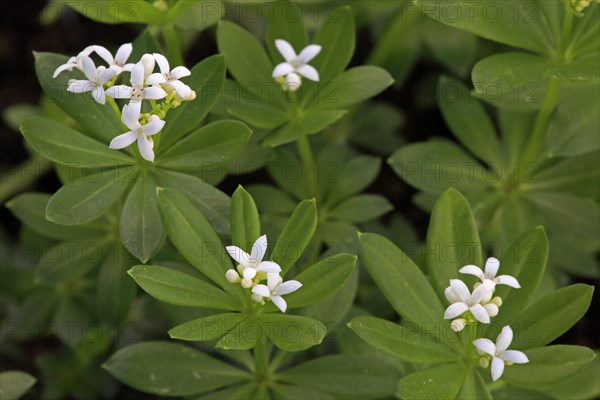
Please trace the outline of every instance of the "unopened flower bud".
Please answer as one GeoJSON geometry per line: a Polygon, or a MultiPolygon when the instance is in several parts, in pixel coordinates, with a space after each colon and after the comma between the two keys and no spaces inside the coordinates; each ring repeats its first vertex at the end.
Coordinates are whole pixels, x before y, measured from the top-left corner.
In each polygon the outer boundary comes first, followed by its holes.
{"type": "Polygon", "coordinates": [[[229,282],[233,283],[237,283],[241,282],[241,279],[238,273],[238,272],[233,269],[229,269],[226,273],[226,278],[229,282]]]}
{"type": "Polygon", "coordinates": [[[466,320],[462,318],[458,318],[460,319],[456,319],[451,322],[451,328],[454,332],[458,332],[463,330],[466,324],[466,320]]]}
{"type": "Polygon", "coordinates": [[[253,285],[253,284],[252,280],[246,279],[242,279],[241,284],[242,288],[243,288],[247,289],[252,287],[253,285]]]}

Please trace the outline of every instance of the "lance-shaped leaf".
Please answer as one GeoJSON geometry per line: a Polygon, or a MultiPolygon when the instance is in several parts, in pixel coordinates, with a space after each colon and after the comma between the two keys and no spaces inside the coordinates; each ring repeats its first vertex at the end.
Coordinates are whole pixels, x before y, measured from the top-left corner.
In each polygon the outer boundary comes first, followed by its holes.
{"type": "Polygon", "coordinates": [[[269,133],[263,141],[263,145],[273,147],[279,146],[296,140],[304,135],[316,134],[337,121],[348,111],[344,110],[325,110],[311,109],[306,111],[301,116],[292,120],[269,133]]]}
{"type": "Polygon", "coordinates": [[[232,197],[231,212],[231,238],[232,244],[242,249],[250,254],[253,244],[261,234],[259,215],[255,202],[251,195],[240,185],[234,193],[232,197]]]}
{"type": "Polygon", "coordinates": [[[222,313],[189,321],[172,328],[168,332],[171,338],[192,341],[207,341],[221,338],[233,329],[236,328],[241,336],[241,328],[237,328],[239,324],[249,318],[245,315],[240,313],[222,313]]]}
{"type": "Polygon", "coordinates": [[[275,46],[275,40],[282,39],[290,43],[298,53],[309,44],[307,31],[305,27],[304,20],[299,13],[297,18],[289,18],[292,9],[299,11],[300,9],[295,7],[295,5],[288,0],[284,0],[272,4],[273,8],[273,18],[269,18],[266,30],[266,43],[269,53],[275,64],[285,61],[280,53],[275,46]]]}
{"type": "Polygon", "coordinates": [[[327,327],[320,322],[314,319],[301,316],[276,313],[274,314],[260,314],[257,319],[261,326],[263,331],[269,338],[280,350],[293,352],[305,350],[321,343],[327,332],[327,327]]]}
{"type": "Polygon", "coordinates": [[[98,275],[96,298],[98,309],[102,310],[100,318],[112,326],[116,326],[126,318],[130,311],[136,297],[137,287],[127,274],[127,269],[137,261],[122,246],[118,244],[112,247],[100,266],[100,271],[98,275]]]}
{"type": "Polygon", "coordinates": [[[406,399],[414,399],[427,400],[432,399],[447,400],[454,399],[461,389],[466,371],[462,365],[463,364],[453,363],[421,370],[413,373],[402,378],[398,388],[398,397],[406,399]]]}

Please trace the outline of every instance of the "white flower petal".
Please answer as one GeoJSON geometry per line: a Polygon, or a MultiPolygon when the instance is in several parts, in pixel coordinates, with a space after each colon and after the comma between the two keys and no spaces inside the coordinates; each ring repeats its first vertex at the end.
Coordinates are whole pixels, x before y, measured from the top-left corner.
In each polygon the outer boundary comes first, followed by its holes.
{"type": "Polygon", "coordinates": [[[139,63],[138,63],[132,68],[130,82],[131,80],[132,85],[134,85],[138,87],[142,87],[144,83],[144,66],[141,62],[139,63]]]}
{"type": "Polygon", "coordinates": [[[279,275],[279,273],[267,273],[267,285],[270,291],[273,292],[277,289],[278,286],[282,283],[282,279],[279,275]]]}
{"type": "Polygon", "coordinates": [[[277,274],[277,273],[281,272],[281,268],[277,263],[270,261],[264,261],[259,263],[256,267],[257,270],[260,271],[268,273],[273,273],[277,274]]]}
{"type": "Polygon", "coordinates": [[[144,72],[144,77],[148,77],[153,72],[155,65],[155,59],[153,55],[148,53],[147,53],[142,56],[140,62],[143,66],[144,72]]]}
{"type": "Polygon", "coordinates": [[[502,329],[496,340],[496,345],[497,351],[501,353],[505,351],[510,345],[513,339],[513,332],[510,326],[506,325],[502,329]]]}
{"type": "Polygon", "coordinates": [[[76,57],[71,57],[67,62],[67,63],[60,65],[55,71],[53,75],[53,78],[55,78],[61,73],[67,70],[68,71],[72,71],[73,67],[77,67],[77,61],[76,57]]]}
{"type": "Polygon", "coordinates": [[[497,305],[492,303],[488,303],[483,306],[486,311],[490,317],[494,317],[498,315],[499,309],[497,305]]]}
{"type": "Polygon", "coordinates": [[[503,374],[504,368],[505,365],[503,360],[497,357],[493,357],[492,359],[491,368],[491,373],[493,381],[497,381],[501,376],[503,374]]]}
{"type": "Polygon", "coordinates": [[[91,81],[95,81],[97,77],[97,71],[94,63],[90,57],[82,57],[82,69],[86,77],[91,81]]]}
{"type": "Polygon", "coordinates": [[[499,260],[493,257],[491,257],[486,260],[485,269],[485,274],[488,278],[493,279],[496,275],[498,271],[500,265],[499,260]]]}
{"type": "Polygon", "coordinates": [[[121,149],[126,147],[130,145],[137,140],[138,136],[138,135],[130,131],[115,137],[111,140],[109,147],[111,149],[121,149]]]}
{"type": "Polygon", "coordinates": [[[126,63],[122,68],[122,70],[127,72],[131,72],[135,64],[131,63],[126,63]]]}
{"type": "Polygon", "coordinates": [[[276,295],[271,297],[272,302],[278,307],[281,312],[285,313],[287,308],[287,304],[285,300],[280,296],[276,295]]]}
{"type": "Polygon", "coordinates": [[[294,71],[294,67],[289,63],[288,62],[284,62],[279,64],[274,68],[274,69],[272,73],[272,77],[275,78],[286,75],[294,71]]]}
{"type": "Polygon", "coordinates": [[[138,138],[137,142],[140,153],[145,160],[152,162],[154,161],[154,156],[153,147],[151,143],[147,137],[143,136],[138,138]]]}
{"type": "Polygon", "coordinates": [[[507,285],[514,288],[521,288],[521,287],[517,279],[512,276],[508,275],[502,275],[495,278],[497,284],[500,284],[507,285]]]}
{"type": "Polygon", "coordinates": [[[146,84],[151,85],[162,84],[166,82],[166,78],[160,73],[152,73],[146,80],[146,84]]]}
{"type": "Polygon", "coordinates": [[[101,86],[96,86],[92,91],[92,96],[97,103],[101,104],[105,104],[106,102],[106,97],[104,88],[101,86]]]}
{"type": "Polygon", "coordinates": [[[291,44],[285,40],[281,39],[277,39],[276,41],[275,39],[275,45],[278,50],[283,57],[287,62],[291,62],[297,58],[297,56],[291,44]]]}
{"type": "Polygon", "coordinates": [[[95,84],[87,80],[71,80],[67,89],[69,92],[76,93],[84,93],[92,90],[95,88],[95,84]]]}
{"type": "Polygon", "coordinates": [[[176,92],[178,97],[183,100],[187,99],[191,93],[191,88],[187,85],[177,80],[172,80],[174,81],[168,81],[167,84],[173,88],[176,92]]]}
{"type": "Polygon", "coordinates": [[[465,283],[462,281],[458,279],[451,279],[450,282],[450,286],[455,294],[462,300],[460,301],[466,302],[470,299],[471,295],[469,290],[465,283]]]}
{"type": "Polygon", "coordinates": [[[483,284],[477,287],[473,292],[471,298],[472,304],[477,304],[481,302],[484,298],[491,298],[491,291],[488,286],[487,286],[483,284]]]}
{"type": "Polygon", "coordinates": [[[293,72],[292,72],[285,77],[285,89],[294,92],[300,88],[302,81],[299,75],[293,72]]]}
{"type": "Polygon", "coordinates": [[[132,52],[133,48],[132,44],[131,43],[128,43],[121,45],[117,51],[115,57],[115,63],[124,66],[132,52]]]}
{"type": "Polygon", "coordinates": [[[447,300],[451,303],[461,302],[461,300],[457,294],[453,291],[451,287],[447,287],[444,293],[447,300]]]}
{"type": "Polygon", "coordinates": [[[175,79],[180,79],[191,75],[191,71],[187,68],[183,66],[179,66],[174,68],[174,69],[170,71],[170,75],[175,79]]]}
{"type": "Polygon", "coordinates": [[[108,68],[100,74],[99,81],[99,82],[102,86],[120,72],[113,68],[108,68]]]}
{"type": "Polygon", "coordinates": [[[238,247],[236,246],[227,246],[226,249],[229,254],[234,260],[240,264],[245,268],[249,267],[250,265],[250,255],[249,255],[244,251],[238,247]]]}
{"type": "Polygon", "coordinates": [[[490,317],[487,312],[483,306],[479,304],[476,304],[469,309],[470,311],[477,320],[482,323],[486,323],[486,324],[490,323],[490,317]]]}
{"type": "Polygon", "coordinates": [[[142,133],[147,136],[155,135],[161,131],[165,124],[165,121],[159,119],[153,120],[149,119],[148,123],[142,127],[142,133]]]}
{"type": "Polygon", "coordinates": [[[92,51],[93,51],[105,61],[109,66],[113,64],[114,64],[114,59],[111,53],[105,47],[97,45],[93,45],[92,47],[91,45],[92,51]]]}
{"type": "Polygon", "coordinates": [[[478,267],[474,265],[467,265],[459,269],[459,273],[466,274],[474,275],[482,280],[484,279],[484,272],[478,267]]]}
{"type": "Polygon", "coordinates": [[[164,55],[157,53],[153,53],[154,58],[159,66],[160,72],[164,75],[170,72],[170,67],[169,63],[167,59],[164,55]]]}
{"type": "Polygon", "coordinates": [[[307,46],[302,50],[298,56],[299,59],[305,64],[309,62],[319,54],[321,50],[322,49],[320,45],[316,45],[312,44],[307,46]]]}
{"type": "Polygon", "coordinates": [[[452,319],[462,314],[468,310],[469,308],[465,303],[461,302],[457,302],[457,303],[452,304],[445,310],[444,319],[452,319]]]}
{"type": "Polygon", "coordinates": [[[161,99],[167,96],[167,94],[163,89],[156,87],[148,87],[143,89],[143,98],[145,99],[156,100],[161,99]]]}
{"type": "Polygon", "coordinates": [[[490,340],[485,338],[480,338],[478,339],[477,339],[472,342],[475,347],[481,351],[488,354],[492,356],[494,356],[496,352],[496,347],[494,343],[490,340]]]}
{"type": "Polygon", "coordinates": [[[251,280],[256,276],[257,271],[255,268],[249,267],[248,268],[244,268],[243,273],[243,275],[244,279],[251,280]]]}
{"type": "Polygon", "coordinates": [[[141,126],[139,122],[140,113],[138,108],[127,103],[122,110],[122,116],[121,120],[127,127],[133,131],[138,130],[141,126]]]}
{"type": "Polygon", "coordinates": [[[507,350],[502,354],[503,360],[519,364],[527,363],[529,362],[528,358],[523,352],[516,350],[507,350]]]}
{"type": "Polygon", "coordinates": [[[297,69],[298,74],[299,73],[306,78],[312,81],[318,82],[319,80],[319,74],[317,70],[313,67],[309,65],[303,65],[297,69]]]}
{"type": "Polygon", "coordinates": [[[263,284],[258,284],[252,288],[252,292],[264,297],[269,297],[272,295],[271,294],[267,286],[263,284]]]}
{"type": "Polygon", "coordinates": [[[117,85],[111,87],[106,90],[106,95],[107,95],[112,98],[121,99],[131,98],[133,92],[133,88],[129,86],[123,85],[117,85]]]}
{"type": "Polygon", "coordinates": [[[139,114],[141,113],[141,101],[137,101],[131,100],[128,104],[128,105],[132,110],[131,112],[139,114]]]}
{"type": "Polygon", "coordinates": [[[268,244],[266,235],[262,235],[253,244],[250,256],[251,256],[252,260],[258,263],[262,261],[266,252],[267,246],[268,244]]]}
{"type": "Polygon", "coordinates": [[[289,281],[284,282],[278,287],[277,291],[279,295],[285,295],[293,292],[297,290],[303,286],[299,281],[294,280],[289,281]]]}

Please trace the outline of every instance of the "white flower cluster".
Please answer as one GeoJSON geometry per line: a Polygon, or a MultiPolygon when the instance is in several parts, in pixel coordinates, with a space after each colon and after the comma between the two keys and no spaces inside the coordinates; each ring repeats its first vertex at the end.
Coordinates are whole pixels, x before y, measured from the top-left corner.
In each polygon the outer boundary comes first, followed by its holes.
{"type": "Polygon", "coordinates": [[[299,289],[302,285],[299,281],[293,280],[283,282],[283,278],[280,276],[281,268],[278,264],[272,261],[263,261],[268,245],[266,234],[256,240],[253,246],[250,254],[236,246],[227,246],[226,249],[231,257],[238,263],[237,270],[231,269],[226,272],[226,277],[229,282],[234,283],[240,283],[244,289],[251,289],[252,294],[251,299],[264,305],[266,299],[270,300],[284,313],[287,308],[287,303],[281,296],[291,293],[299,289]],[[267,284],[261,284],[260,282],[266,280],[267,284]]]}
{"type": "MultiPolygon", "coordinates": [[[[458,332],[464,329],[465,325],[478,322],[488,324],[490,323],[490,318],[496,316],[502,303],[502,299],[498,296],[493,297],[496,285],[500,284],[519,289],[520,285],[516,278],[509,275],[496,276],[500,266],[499,260],[492,257],[487,259],[485,266],[485,271],[474,265],[467,265],[460,269],[459,273],[474,275],[482,281],[475,284],[472,293],[464,282],[458,279],[450,279],[450,285],[445,291],[445,297],[452,304],[445,310],[444,319],[454,319],[451,323],[451,329],[458,332]]],[[[504,370],[504,366],[514,363],[525,363],[529,361],[526,355],[518,350],[506,350],[512,341],[513,335],[512,329],[508,325],[503,327],[495,344],[488,339],[480,338],[473,341],[474,346],[482,357],[479,362],[484,369],[490,364],[489,359],[491,358],[492,379],[495,381],[500,378],[504,370]]]]}
{"type": "Polygon", "coordinates": [[[65,71],[71,71],[75,68],[83,73],[87,79],[83,80],[70,79],[67,90],[74,93],[90,92],[97,103],[106,104],[106,96],[115,99],[129,99],[128,103],[122,108],[121,121],[131,130],[114,138],[108,146],[112,149],[122,149],[137,141],[141,156],[150,162],[154,161],[154,144],[152,136],[160,132],[165,124],[164,118],[168,110],[176,107],[183,101],[193,100],[196,94],[190,87],[178,80],[192,74],[186,67],[179,66],[171,70],[166,57],[161,54],[144,54],[138,63],[127,63],[133,49],[132,43],[121,45],[114,57],[106,48],[96,45],[89,46],[76,56],[71,58],[64,64],[58,67],[54,73],[53,78],[65,71]],[[153,104],[151,113],[142,113],[142,100],[154,101],[164,99],[164,103],[160,106],[153,104]],[[130,85],[114,85],[117,78],[123,72],[130,72],[130,85]],[[109,65],[97,67],[91,57],[94,52],[109,65]],[[161,73],[153,73],[156,63],[159,67],[161,73]]]}
{"type": "Polygon", "coordinates": [[[271,76],[281,84],[284,91],[296,91],[301,85],[303,77],[316,82],[319,82],[319,74],[317,70],[308,63],[319,54],[321,50],[321,46],[312,44],[307,46],[297,55],[292,45],[284,39],[278,39],[274,41],[276,47],[286,61],[276,65],[271,76]]]}

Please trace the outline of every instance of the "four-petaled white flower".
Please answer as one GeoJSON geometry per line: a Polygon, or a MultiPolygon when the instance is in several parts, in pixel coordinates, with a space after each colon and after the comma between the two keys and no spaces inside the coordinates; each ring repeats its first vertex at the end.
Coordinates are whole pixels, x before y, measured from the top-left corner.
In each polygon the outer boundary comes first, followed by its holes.
{"type": "Polygon", "coordinates": [[[114,149],[121,149],[126,147],[137,141],[139,151],[143,158],[150,162],[154,162],[153,141],[151,136],[157,134],[164,127],[165,121],[160,120],[158,116],[153,115],[148,118],[147,124],[141,125],[139,121],[140,115],[139,109],[134,106],[128,105],[124,105],[122,115],[122,122],[131,130],[114,138],[110,143],[109,148],[114,149]]]}
{"type": "Polygon", "coordinates": [[[134,106],[139,114],[141,110],[141,104],[142,100],[156,100],[161,99],[167,96],[167,94],[162,88],[156,87],[144,87],[145,75],[145,66],[140,62],[133,67],[131,73],[131,86],[121,85],[114,86],[106,90],[106,94],[112,98],[125,99],[131,99],[129,104],[134,106]]]}
{"type": "Polygon", "coordinates": [[[97,45],[90,46],[93,51],[104,60],[108,64],[108,68],[114,69],[119,75],[123,71],[130,72],[135,64],[127,62],[132,52],[133,48],[131,43],[127,43],[120,46],[113,58],[112,54],[105,47],[97,45]]]}
{"type": "Polygon", "coordinates": [[[267,285],[261,284],[256,285],[252,289],[253,294],[252,299],[258,302],[262,302],[264,298],[269,298],[284,314],[287,308],[287,303],[281,296],[291,293],[299,289],[303,285],[296,280],[292,280],[284,282],[278,273],[267,273],[267,285]]]}
{"type": "Polygon", "coordinates": [[[494,304],[489,303],[493,306],[489,310],[481,304],[482,300],[487,297],[492,289],[486,282],[474,289],[472,295],[465,283],[457,279],[450,279],[450,287],[446,288],[445,293],[446,298],[452,303],[446,310],[444,316],[445,319],[452,319],[463,314],[469,310],[474,318],[483,323],[490,323],[490,316],[495,316],[498,311],[498,307],[494,304]]]}
{"type": "Polygon", "coordinates": [[[146,83],[150,85],[164,84],[169,86],[175,90],[179,98],[183,100],[187,99],[192,95],[192,91],[190,87],[179,80],[184,77],[191,75],[191,72],[185,66],[178,66],[171,70],[168,60],[162,55],[154,52],[154,57],[159,66],[161,72],[152,74],[147,78],[146,83]]]}
{"type": "Polygon", "coordinates": [[[57,68],[53,74],[53,78],[55,78],[61,73],[65,71],[71,71],[75,68],[83,72],[82,59],[88,56],[93,52],[92,46],[88,46],[87,48],[82,51],[76,56],[70,58],[66,63],[61,65],[57,68]]]}
{"type": "Polygon", "coordinates": [[[301,84],[301,76],[316,82],[319,82],[319,72],[307,63],[317,56],[321,50],[321,46],[312,44],[307,46],[297,55],[291,44],[285,40],[281,39],[277,39],[274,44],[285,60],[285,62],[278,64],[274,69],[272,75],[273,78],[285,77],[284,90],[296,91],[301,84]]]}
{"type": "Polygon", "coordinates": [[[227,246],[226,249],[231,257],[238,263],[238,272],[242,275],[243,279],[232,269],[227,271],[226,276],[229,281],[236,284],[241,279],[241,283],[243,288],[248,288],[252,286],[252,281],[256,276],[258,272],[269,273],[279,273],[282,269],[277,263],[270,261],[263,261],[267,248],[267,238],[265,234],[256,240],[252,247],[250,255],[243,250],[236,246],[227,246]]]}
{"type": "Polygon", "coordinates": [[[476,348],[482,352],[492,356],[491,369],[491,374],[493,381],[497,381],[503,373],[505,365],[510,365],[513,363],[523,364],[529,362],[528,358],[523,352],[515,350],[507,350],[513,339],[513,331],[507,324],[502,330],[498,336],[495,345],[491,340],[484,338],[480,338],[472,341],[476,348]]]}
{"type": "Polygon", "coordinates": [[[97,68],[91,58],[87,56],[83,56],[81,59],[82,67],[83,72],[88,79],[86,80],[70,80],[67,90],[74,93],[82,93],[91,91],[94,99],[101,104],[105,104],[106,99],[105,98],[106,94],[103,85],[116,75],[116,71],[101,66],[97,68]]]}
{"type": "Polygon", "coordinates": [[[485,266],[485,272],[475,265],[466,265],[459,270],[460,273],[473,275],[479,278],[484,283],[488,283],[493,289],[497,284],[506,285],[515,288],[519,288],[521,287],[517,279],[509,275],[504,275],[496,276],[500,265],[500,263],[494,256],[487,259],[485,266]]]}

